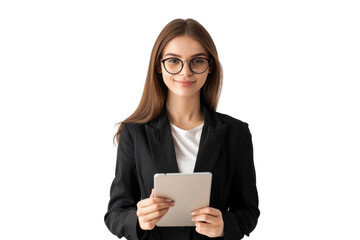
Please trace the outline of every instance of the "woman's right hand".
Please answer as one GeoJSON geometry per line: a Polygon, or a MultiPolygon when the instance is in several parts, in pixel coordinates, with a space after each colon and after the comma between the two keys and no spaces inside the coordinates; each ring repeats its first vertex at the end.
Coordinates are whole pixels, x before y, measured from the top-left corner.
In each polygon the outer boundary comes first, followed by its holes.
{"type": "Polygon", "coordinates": [[[174,206],[174,202],[172,200],[164,198],[155,198],[154,193],[154,189],[152,189],[152,192],[149,198],[145,199],[142,200],[137,203],[137,213],[139,225],[141,229],[146,230],[152,230],[155,226],[158,221],[166,214],[170,207],[174,206]]]}

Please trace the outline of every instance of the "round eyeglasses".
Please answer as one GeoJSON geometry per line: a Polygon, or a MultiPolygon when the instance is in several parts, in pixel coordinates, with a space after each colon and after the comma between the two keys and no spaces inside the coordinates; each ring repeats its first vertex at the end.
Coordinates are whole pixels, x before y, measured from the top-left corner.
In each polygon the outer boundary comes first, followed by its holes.
{"type": "MultiPolygon", "coordinates": [[[[174,75],[180,73],[183,68],[184,64],[182,60],[178,58],[171,57],[163,60],[161,60],[166,71],[170,74],[174,75]]],[[[200,57],[196,57],[196,58],[191,59],[188,64],[191,71],[192,72],[196,74],[201,74],[205,72],[209,67],[210,63],[210,59],[200,57]]]]}

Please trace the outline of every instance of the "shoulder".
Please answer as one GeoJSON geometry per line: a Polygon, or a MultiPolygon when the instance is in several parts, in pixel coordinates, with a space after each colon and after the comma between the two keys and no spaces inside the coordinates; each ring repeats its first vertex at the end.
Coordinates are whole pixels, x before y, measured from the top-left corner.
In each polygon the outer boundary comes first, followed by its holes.
{"type": "Polygon", "coordinates": [[[214,112],[214,113],[218,119],[219,118],[224,124],[228,125],[228,127],[233,128],[238,128],[242,130],[243,128],[248,127],[248,123],[236,118],[226,114],[218,112],[214,112]]]}
{"type": "Polygon", "coordinates": [[[222,122],[222,124],[227,127],[226,128],[227,135],[229,139],[233,139],[235,141],[239,141],[245,137],[245,136],[249,136],[251,135],[248,123],[244,121],[231,116],[226,114],[217,112],[213,112],[218,120],[218,121],[222,122]]]}
{"type": "Polygon", "coordinates": [[[249,142],[249,138],[251,143],[251,138],[252,138],[249,126],[250,125],[246,122],[241,120],[223,113],[215,112],[219,120],[220,118],[223,123],[225,127],[226,125],[226,134],[228,141],[229,146],[233,146],[233,147],[237,148],[239,143],[249,142]]]}
{"type": "Polygon", "coordinates": [[[145,124],[144,123],[140,123],[128,122],[129,123],[124,123],[122,129],[122,131],[124,131],[128,132],[128,134],[132,135],[139,131],[143,130],[145,128],[145,124]]]}

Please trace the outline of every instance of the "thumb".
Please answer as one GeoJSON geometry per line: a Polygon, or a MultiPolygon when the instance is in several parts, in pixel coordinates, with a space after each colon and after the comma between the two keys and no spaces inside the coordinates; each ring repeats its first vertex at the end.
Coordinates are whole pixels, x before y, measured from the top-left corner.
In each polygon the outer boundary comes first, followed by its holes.
{"type": "Polygon", "coordinates": [[[155,195],[154,190],[153,188],[150,196],[150,198],[155,198],[155,195]]]}

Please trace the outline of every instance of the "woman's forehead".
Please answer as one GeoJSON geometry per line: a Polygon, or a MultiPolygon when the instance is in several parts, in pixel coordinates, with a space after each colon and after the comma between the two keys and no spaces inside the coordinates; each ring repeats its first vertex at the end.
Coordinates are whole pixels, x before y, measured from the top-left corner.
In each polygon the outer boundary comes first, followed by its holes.
{"type": "Polygon", "coordinates": [[[170,54],[177,57],[181,57],[185,58],[197,56],[202,55],[202,56],[206,56],[208,55],[206,50],[202,45],[201,43],[188,36],[184,35],[186,36],[180,36],[176,37],[169,41],[165,47],[163,52],[163,56],[170,55],[170,54]]]}

